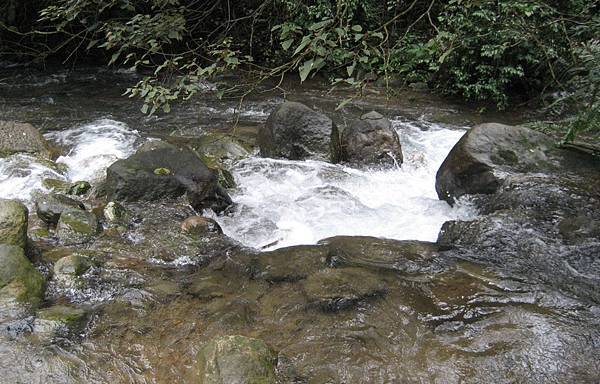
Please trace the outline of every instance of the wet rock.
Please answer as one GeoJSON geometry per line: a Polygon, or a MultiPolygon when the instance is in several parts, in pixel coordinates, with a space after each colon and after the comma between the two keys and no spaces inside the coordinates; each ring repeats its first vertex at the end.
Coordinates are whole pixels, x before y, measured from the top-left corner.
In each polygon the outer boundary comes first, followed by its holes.
{"type": "Polygon", "coordinates": [[[35,199],[35,207],[37,215],[40,219],[49,225],[55,225],[57,224],[62,213],[67,210],[84,210],[85,206],[80,202],[60,194],[49,193],[49,194],[40,196],[35,199]]]}
{"type": "Polygon", "coordinates": [[[75,254],[67,256],[63,257],[56,262],[53,269],[54,274],[55,278],[65,280],[70,280],[78,277],[82,275],[91,268],[92,264],[88,257],[75,254]]]}
{"type": "Polygon", "coordinates": [[[46,158],[50,158],[50,149],[48,144],[44,138],[38,130],[30,124],[7,121],[0,121],[0,157],[10,155],[16,153],[28,153],[37,155],[46,158]]]}
{"type": "Polygon", "coordinates": [[[206,217],[198,216],[191,216],[182,222],[181,227],[182,231],[190,234],[199,235],[204,235],[210,233],[217,233],[221,234],[223,232],[219,224],[214,220],[206,217]]]}
{"type": "Polygon", "coordinates": [[[260,148],[260,152],[262,157],[283,158],[294,160],[302,160],[312,158],[325,160],[329,158],[331,134],[334,129],[334,123],[326,116],[298,102],[285,102],[277,107],[271,114],[264,125],[258,131],[257,144],[260,148]]]}
{"type": "Polygon", "coordinates": [[[327,310],[338,310],[351,306],[364,299],[382,294],[386,289],[385,283],[381,281],[379,276],[364,269],[358,268],[335,268],[321,271],[311,275],[303,283],[304,290],[310,303],[315,304],[327,310]]]}
{"type": "Polygon", "coordinates": [[[129,216],[126,209],[122,205],[117,202],[112,201],[107,203],[107,204],[102,211],[105,219],[108,223],[115,225],[122,225],[126,224],[129,220],[129,216]]]}
{"type": "Polygon", "coordinates": [[[70,183],[66,181],[58,179],[50,178],[46,178],[42,180],[42,185],[49,190],[56,193],[62,193],[66,194],[68,192],[70,185],[70,183]]]}
{"type": "Polygon", "coordinates": [[[436,176],[436,190],[439,198],[450,202],[459,197],[466,194],[492,194],[498,189],[504,179],[511,174],[538,171],[552,168],[550,152],[553,147],[552,139],[544,134],[522,127],[490,123],[476,126],[470,129],[453,148],[439,169],[436,176]]]}
{"type": "Polygon", "coordinates": [[[217,337],[208,342],[198,353],[190,382],[201,384],[267,384],[276,382],[275,369],[276,355],[262,340],[237,335],[235,336],[223,336],[217,337]]]}
{"type": "Polygon", "coordinates": [[[75,182],[70,184],[67,193],[70,195],[81,196],[86,194],[91,188],[91,186],[89,182],[85,181],[77,181],[75,182]]]}
{"type": "Polygon", "coordinates": [[[361,267],[366,268],[398,271],[408,273],[424,273],[439,272],[444,268],[438,257],[438,247],[435,243],[407,240],[396,240],[362,236],[339,236],[321,240],[319,243],[328,247],[327,264],[332,267],[361,267]]]}
{"type": "Polygon", "coordinates": [[[304,279],[313,273],[326,266],[327,247],[303,245],[284,248],[280,248],[276,250],[262,253],[256,256],[253,267],[254,273],[254,277],[266,280],[272,282],[292,282],[304,279]]]}
{"type": "Polygon", "coordinates": [[[82,244],[91,240],[99,233],[99,224],[96,215],[90,212],[76,209],[68,209],[61,214],[57,226],[57,234],[61,243],[68,245],[82,244]]]}
{"type": "Polygon", "coordinates": [[[106,189],[108,198],[112,200],[133,201],[141,200],[152,201],[167,198],[175,198],[186,194],[192,206],[196,209],[210,208],[217,212],[223,210],[233,202],[226,192],[219,186],[216,173],[205,165],[192,150],[179,148],[167,143],[157,141],[146,143],[135,154],[126,159],[115,162],[107,170],[106,189]],[[157,174],[156,169],[164,169],[170,171],[157,174]]]}
{"type": "Polygon", "coordinates": [[[39,339],[50,339],[53,337],[67,333],[76,329],[82,324],[85,319],[85,312],[83,309],[71,306],[63,305],[54,305],[54,306],[38,310],[36,317],[33,323],[33,331],[39,339]]]}
{"type": "MultiPolygon", "coordinates": [[[[392,165],[396,164],[402,164],[403,158],[401,144],[397,133],[392,127],[391,122],[378,112],[373,111],[363,115],[355,122],[341,132],[340,139],[340,146],[336,148],[332,146],[332,151],[337,149],[337,153],[332,153],[332,159],[334,162],[343,161],[352,163],[369,165],[386,164],[392,165]]],[[[339,134],[335,128],[331,135],[335,136],[339,134]]]]}
{"type": "Polygon", "coordinates": [[[45,282],[43,277],[33,266],[25,256],[22,248],[16,246],[0,244],[0,302],[15,300],[19,302],[27,302],[33,304],[39,303],[43,295],[45,282]]]}
{"type": "Polygon", "coordinates": [[[17,246],[25,249],[27,243],[28,211],[25,205],[15,200],[10,200],[0,199],[0,243],[17,246]]]}

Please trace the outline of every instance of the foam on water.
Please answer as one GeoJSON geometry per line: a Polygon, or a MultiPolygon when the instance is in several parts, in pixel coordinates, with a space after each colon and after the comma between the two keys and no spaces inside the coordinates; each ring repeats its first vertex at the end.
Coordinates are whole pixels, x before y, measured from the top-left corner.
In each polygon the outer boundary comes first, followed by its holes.
{"type": "Polygon", "coordinates": [[[25,201],[30,200],[32,192],[36,190],[43,190],[42,181],[45,178],[51,178],[65,180],[65,176],[60,171],[53,167],[48,163],[41,161],[30,155],[22,154],[16,154],[5,158],[0,158],[0,198],[13,199],[19,199],[25,201]]]}
{"type": "Polygon", "coordinates": [[[129,156],[135,151],[136,145],[140,138],[138,132],[130,129],[127,125],[121,122],[109,119],[102,119],[78,127],[62,131],[58,131],[48,134],[47,137],[61,145],[70,148],[68,154],[57,159],[57,163],[62,163],[68,166],[68,177],[70,181],[84,180],[93,182],[102,179],[105,175],[105,171],[108,166],[117,160],[129,156]]]}
{"type": "Polygon", "coordinates": [[[19,154],[0,159],[0,198],[18,199],[27,202],[31,199],[31,195],[35,190],[46,191],[42,184],[43,178],[53,178],[68,181],[75,181],[84,180],[92,182],[98,181],[104,177],[106,168],[116,160],[127,157],[134,152],[140,137],[137,131],[131,130],[123,123],[108,119],[100,119],[84,125],[63,131],[53,132],[46,135],[47,139],[55,142],[68,150],[68,154],[58,158],[56,162],[66,165],[66,170],[62,170],[51,162],[42,160],[29,155],[19,154]]]}
{"type": "Polygon", "coordinates": [[[226,234],[249,246],[275,248],[300,244],[312,244],[323,238],[336,235],[368,235],[399,239],[436,240],[441,225],[448,220],[471,217],[477,213],[468,203],[462,202],[453,207],[438,199],[435,189],[435,174],[449,151],[465,132],[464,130],[446,129],[429,123],[403,122],[397,119],[394,124],[401,137],[405,161],[401,168],[385,169],[357,169],[316,161],[303,162],[256,158],[251,158],[238,163],[233,170],[239,188],[231,196],[238,206],[230,216],[216,217],[226,234]]]}

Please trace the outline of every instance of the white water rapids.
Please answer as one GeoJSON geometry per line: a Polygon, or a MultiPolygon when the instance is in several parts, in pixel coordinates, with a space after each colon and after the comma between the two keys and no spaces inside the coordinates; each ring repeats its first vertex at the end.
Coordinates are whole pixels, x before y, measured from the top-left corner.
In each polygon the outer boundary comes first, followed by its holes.
{"type": "MultiPolygon", "coordinates": [[[[359,169],[315,161],[300,162],[252,157],[233,165],[232,171],[238,188],[230,193],[237,206],[228,216],[213,216],[222,226],[226,234],[248,246],[273,248],[301,244],[312,244],[323,238],[336,235],[367,235],[399,239],[413,239],[434,241],[443,222],[455,219],[466,219],[477,214],[468,203],[462,202],[453,207],[438,199],[434,188],[436,171],[452,147],[466,131],[459,129],[448,129],[431,123],[394,120],[393,124],[400,135],[405,161],[401,168],[383,169],[359,169]]],[[[87,180],[93,183],[100,180],[111,163],[134,152],[141,140],[139,134],[119,121],[102,119],[77,127],[47,134],[48,139],[68,149],[67,154],[58,159],[57,163],[66,165],[66,170],[25,155],[14,155],[0,160],[0,198],[18,198],[28,203],[33,190],[44,190],[41,181],[47,177],[71,181],[87,180]]]]}

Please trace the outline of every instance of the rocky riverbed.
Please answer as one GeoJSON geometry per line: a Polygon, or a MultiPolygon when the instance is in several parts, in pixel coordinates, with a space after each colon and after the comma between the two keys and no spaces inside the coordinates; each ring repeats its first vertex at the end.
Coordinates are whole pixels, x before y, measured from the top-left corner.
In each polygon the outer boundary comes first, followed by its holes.
{"type": "Polygon", "coordinates": [[[376,96],[335,113],[336,95],[326,95],[317,88],[299,90],[287,100],[269,95],[249,100],[240,111],[235,104],[215,103],[208,96],[163,118],[138,118],[134,107],[119,97],[119,86],[132,81],[133,74],[87,72],[44,75],[8,73],[0,91],[0,174],[0,382],[97,383],[386,383],[390,382],[481,383],[578,383],[599,381],[600,224],[600,161],[588,154],[556,148],[553,139],[497,115],[485,118],[511,124],[485,124],[463,107],[430,101],[417,94],[409,100],[390,102],[376,96]]]}

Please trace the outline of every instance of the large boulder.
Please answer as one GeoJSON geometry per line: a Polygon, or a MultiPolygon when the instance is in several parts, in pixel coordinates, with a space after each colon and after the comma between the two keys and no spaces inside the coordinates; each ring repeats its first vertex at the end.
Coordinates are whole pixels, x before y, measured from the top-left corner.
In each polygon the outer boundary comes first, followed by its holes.
{"type": "Polygon", "coordinates": [[[0,157],[10,155],[16,153],[28,153],[37,155],[45,158],[49,158],[51,152],[48,144],[44,138],[38,130],[30,124],[7,121],[0,121],[0,157]]]}
{"type": "Polygon", "coordinates": [[[26,207],[21,203],[15,200],[8,200],[0,199],[0,243],[17,246],[24,249],[27,243],[28,211],[26,207]]]}
{"type": "Polygon", "coordinates": [[[161,141],[153,141],[145,144],[133,155],[126,159],[120,160],[114,163],[107,169],[106,188],[108,198],[113,200],[130,201],[135,201],[139,200],[152,201],[164,198],[175,198],[186,194],[192,206],[197,209],[210,208],[218,212],[223,210],[232,203],[227,193],[219,186],[217,173],[206,166],[192,150],[175,146],[161,141]]]}
{"type": "Polygon", "coordinates": [[[44,279],[40,272],[36,270],[30,262],[25,256],[22,248],[11,245],[0,244],[0,299],[4,300],[15,300],[19,302],[28,302],[32,304],[37,304],[41,299],[44,289],[44,279]]]}
{"type": "Polygon", "coordinates": [[[100,227],[96,215],[90,212],[77,209],[70,209],[64,211],[60,216],[57,226],[57,234],[59,239],[63,244],[70,245],[81,244],[90,241],[98,234],[100,227]]]}
{"type": "Polygon", "coordinates": [[[207,384],[270,384],[276,382],[275,371],[276,355],[262,340],[236,335],[234,336],[223,336],[217,337],[208,342],[198,353],[194,371],[191,378],[190,383],[207,384]]]}
{"type": "Polygon", "coordinates": [[[523,127],[489,123],[471,128],[459,141],[450,152],[438,171],[436,177],[436,190],[439,198],[451,203],[457,198],[466,194],[492,194],[497,190],[507,176],[517,173],[533,172],[553,168],[550,153],[553,147],[553,140],[546,135],[523,127]]]}
{"type": "Polygon", "coordinates": [[[387,164],[391,165],[403,163],[403,157],[401,145],[397,132],[393,129],[390,121],[378,112],[373,111],[363,115],[357,120],[339,134],[335,128],[332,134],[332,142],[335,142],[335,137],[339,135],[340,139],[340,146],[332,146],[332,160],[335,162],[343,161],[358,164],[370,165],[387,164]]]}
{"type": "Polygon", "coordinates": [[[311,109],[305,105],[297,102],[285,102],[277,107],[271,114],[264,125],[258,130],[257,143],[260,148],[261,157],[284,158],[292,160],[317,159],[327,160],[330,152],[330,138],[335,125],[331,119],[324,115],[311,109]]]}
{"type": "Polygon", "coordinates": [[[85,207],[81,202],[59,194],[50,193],[46,195],[41,195],[35,199],[35,207],[37,215],[41,220],[50,225],[55,225],[57,224],[62,213],[67,210],[71,210],[75,209],[84,211],[85,207]]]}

